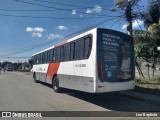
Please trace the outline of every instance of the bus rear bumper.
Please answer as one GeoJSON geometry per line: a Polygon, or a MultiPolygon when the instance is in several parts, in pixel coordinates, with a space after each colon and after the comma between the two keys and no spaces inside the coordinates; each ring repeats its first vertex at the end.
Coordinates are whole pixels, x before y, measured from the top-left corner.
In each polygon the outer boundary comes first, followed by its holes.
{"type": "Polygon", "coordinates": [[[117,91],[121,91],[133,89],[135,88],[135,81],[133,80],[129,81],[123,82],[113,82],[115,83],[108,82],[104,82],[100,85],[97,85],[96,87],[96,91],[94,92],[98,93],[111,92],[117,91]]]}

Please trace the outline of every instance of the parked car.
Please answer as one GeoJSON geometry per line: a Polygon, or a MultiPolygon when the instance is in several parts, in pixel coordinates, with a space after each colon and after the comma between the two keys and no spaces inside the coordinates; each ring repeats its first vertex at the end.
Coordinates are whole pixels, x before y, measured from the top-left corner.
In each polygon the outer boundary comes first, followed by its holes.
{"type": "Polygon", "coordinates": [[[7,71],[14,71],[14,67],[11,65],[7,65],[6,68],[7,71]]]}

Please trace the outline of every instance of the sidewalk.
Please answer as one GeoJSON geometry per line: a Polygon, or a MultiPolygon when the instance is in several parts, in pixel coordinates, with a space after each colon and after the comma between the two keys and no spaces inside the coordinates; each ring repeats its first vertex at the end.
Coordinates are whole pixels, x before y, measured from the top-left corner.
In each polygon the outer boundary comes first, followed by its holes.
{"type": "Polygon", "coordinates": [[[128,91],[121,91],[117,93],[125,95],[132,97],[144,100],[152,102],[159,104],[160,104],[160,97],[158,96],[146,94],[132,90],[128,91]]]}

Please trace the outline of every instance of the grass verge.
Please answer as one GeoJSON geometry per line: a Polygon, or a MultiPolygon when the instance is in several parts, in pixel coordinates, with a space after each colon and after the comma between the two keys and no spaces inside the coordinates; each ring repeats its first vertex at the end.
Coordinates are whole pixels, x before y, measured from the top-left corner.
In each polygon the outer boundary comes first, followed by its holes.
{"type": "Polygon", "coordinates": [[[135,91],[137,92],[141,92],[141,93],[153,95],[160,96],[160,77],[153,79],[143,79],[137,78],[136,80],[136,84],[135,91]]]}

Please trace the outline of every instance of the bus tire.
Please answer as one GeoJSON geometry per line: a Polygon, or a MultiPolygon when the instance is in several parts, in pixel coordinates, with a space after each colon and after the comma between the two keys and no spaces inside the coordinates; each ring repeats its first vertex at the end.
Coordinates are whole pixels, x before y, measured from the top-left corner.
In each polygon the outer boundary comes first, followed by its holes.
{"type": "Polygon", "coordinates": [[[38,83],[38,80],[36,78],[36,74],[34,72],[33,77],[35,83],[38,83]]]}
{"type": "Polygon", "coordinates": [[[52,81],[52,87],[56,93],[58,93],[62,90],[61,89],[59,86],[59,81],[58,76],[55,76],[52,81]]]}

